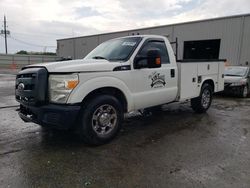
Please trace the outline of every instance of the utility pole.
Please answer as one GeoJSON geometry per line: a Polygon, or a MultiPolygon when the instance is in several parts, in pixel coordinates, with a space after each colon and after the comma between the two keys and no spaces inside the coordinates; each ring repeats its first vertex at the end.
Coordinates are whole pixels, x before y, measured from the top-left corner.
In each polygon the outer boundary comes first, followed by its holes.
{"type": "Polygon", "coordinates": [[[7,37],[6,24],[6,18],[4,14],[4,30],[5,44],[5,48],[6,54],[8,54],[7,45],[7,37]]]}
{"type": "Polygon", "coordinates": [[[3,34],[5,39],[5,50],[6,54],[8,54],[7,41],[7,35],[11,34],[10,33],[10,32],[11,31],[7,30],[6,17],[4,14],[4,30],[1,30],[1,34],[3,34]]]}

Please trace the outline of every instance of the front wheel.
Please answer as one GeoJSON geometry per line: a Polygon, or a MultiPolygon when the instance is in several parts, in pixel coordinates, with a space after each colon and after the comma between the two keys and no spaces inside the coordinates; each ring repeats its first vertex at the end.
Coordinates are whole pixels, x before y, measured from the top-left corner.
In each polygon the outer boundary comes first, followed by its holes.
{"type": "Polygon", "coordinates": [[[83,106],[81,121],[80,120],[78,132],[85,143],[92,145],[98,145],[105,144],[116,136],[120,129],[123,119],[123,109],[120,103],[115,97],[107,95],[101,95],[96,97],[83,106]]]}
{"type": "Polygon", "coordinates": [[[192,99],[191,100],[191,106],[194,111],[198,113],[202,113],[206,112],[209,108],[211,104],[212,100],[212,95],[213,93],[212,88],[210,84],[205,83],[202,87],[201,90],[200,96],[196,98],[192,99]]]}
{"type": "Polygon", "coordinates": [[[242,98],[246,98],[247,97],[249,93],[249,89],[247,85],[246,85],[242,87],[240,93],[240,94],[242,98]]]}

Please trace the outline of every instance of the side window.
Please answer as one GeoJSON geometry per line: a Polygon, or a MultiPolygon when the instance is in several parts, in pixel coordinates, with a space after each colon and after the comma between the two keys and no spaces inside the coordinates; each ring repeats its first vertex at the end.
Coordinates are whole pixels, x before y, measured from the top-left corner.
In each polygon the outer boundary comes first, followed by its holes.
{"type": "Polygon", "coordinates": [[[138,54],[140,56],[146,56],[149,49],[156,48],[160,50],[161,56],[162,64],[166,64],[170,63],[169,58],[168,52],[165,44],[163,41],[150,41],[146,43],[142,48],[138,54]]]}

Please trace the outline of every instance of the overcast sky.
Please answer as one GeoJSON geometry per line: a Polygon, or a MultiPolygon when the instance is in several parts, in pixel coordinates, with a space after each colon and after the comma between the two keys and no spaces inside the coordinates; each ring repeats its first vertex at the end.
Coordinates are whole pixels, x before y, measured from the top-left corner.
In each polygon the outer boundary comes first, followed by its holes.
{"type": "MultiPolygon", "coordinates": [[[[136,0],[55,0],[0,0],[0,19],[3,24],[3,16],[6,15],[8,23],[8,29],[11,33],[8,39],[8,48],[10,53],[14,53],[20,50],[35,51],[55,51],[56,47],[56,39],[94,34],[117,31],[153,26],[197,20],[225,16],[250,13],[250,0],[136,0]]],[[[3,35],[0,38],[0,53],[5,53],[3,35]]],[[[1,26],[3,30],[2,23],[1,26]]]]}

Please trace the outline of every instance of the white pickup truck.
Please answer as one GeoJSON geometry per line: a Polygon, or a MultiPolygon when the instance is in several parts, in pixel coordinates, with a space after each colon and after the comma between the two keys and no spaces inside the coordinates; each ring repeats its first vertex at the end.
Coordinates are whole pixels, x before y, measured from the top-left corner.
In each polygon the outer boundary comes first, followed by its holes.
{"type": "Polygon", "coordinates": [[[105,143],[111,140],[117,134],[120,129],[125,113],[132,111],[139,110],[173,102],[184,101],[190,99],[193,110],[199,113],[205,112],[210,106],[213,93],[224,90],[224,60],[216,60],[182,61],[176,62],[175,56],[170,43],[167,38],[155,35],[139,35],[137,36],[131,36],[110,40],[99,45],[83,59],[69,61],[37,64],[24,67],[18,74],[16,78],[16,100],[20,103],[19,116],[26,122],[34,122],[43,126],[61,129],[73,129],[77,131],[86,143],[97,145],[105,143]]]}

